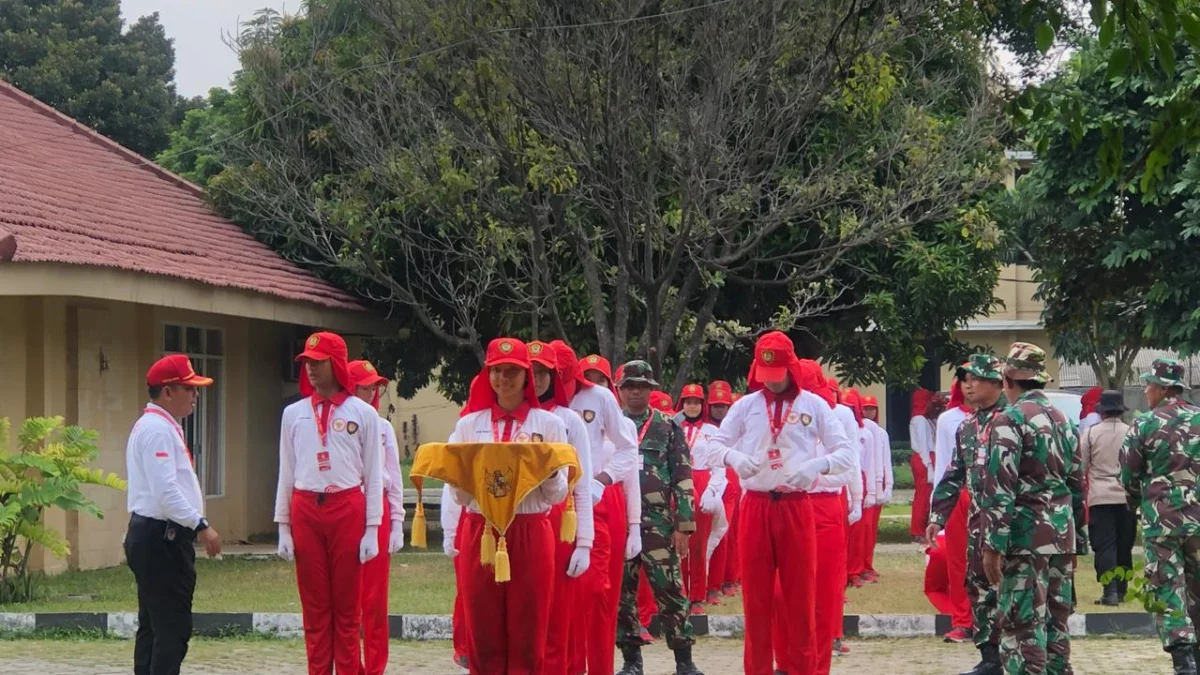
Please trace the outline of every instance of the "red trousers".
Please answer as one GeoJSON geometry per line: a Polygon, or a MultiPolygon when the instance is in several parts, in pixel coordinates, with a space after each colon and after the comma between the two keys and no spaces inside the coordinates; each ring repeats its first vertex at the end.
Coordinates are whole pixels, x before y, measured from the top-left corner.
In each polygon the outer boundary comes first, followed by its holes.
{"type": "Polygon", "coordinates": [[[748,491],[742,501],[740,553],[745,622],[744,675],[773,675],[775,670],[773,654],[774,622],[786,615],[785,629],[779,637],[794,650],[794,660],[801,667],[797,674],[812,672],[816,650],[815,598],[816,560],[822,553],[818,553],[812,499],[805,493],[781,494],[748,491]],[[776,602],[777,582],[780,602],[776,602]]]}
{"type": "Polygon", "coordinates": [[[738,519],[742,492],[739,478],[733,468],[726,468],[728,484],[722,498],[729,527],[721,541],[714,550],[709,565],[709,591],[722,592],[724,584],[735,584],[739,582],[739,560],[737,547],[738,519]]]}
{"type": "MultiPolygon", "coordinates": [[[[867,569],[867,556],[866,551],[869,539],[867,534],[870,524],[870,509],[863,508],[863,517],[854,524],[849,526],[847,537],[847,582],[862,575],[867,569]]],[[[865,494],[866,476],[863,473],[864,492],[865,494]]]]}
{"type": "Polygon", "coordinates": [[[688,558],[681,563],[684,587],[692,604],[704,603],[708,587],[708,572],[707,543],[713,527],[713,515],[703,512],[700,508],[700,501],[711,480],[711,470],[693,469],[693,476],[696,529],[689,539],[688,558]]]}
{"type": "Polygon", "coordinates": [[[949,592],[950,584],[946,561],[946,550],[943,546],[927,548],[926,552],[928,557],[924,577],[924,593],[939,614],[953,615],[954,611],[949,592]]]}
{"type": "Polygon", "coordinates": [[[638,598],[637,596],[639,617],[640,622],[643,627],[648,629],[654,616],[658,611],[657,604],[652,590],[648,582],[646,573],[640,576],[638,598]]]}
{"type": "Polygon", "coordinates": [[[924,538],[928,524],[933,486],[920,455],[914,452],[910,458],[910,463],[913,473],[915,490],[910,521],[910,535],[924,538]]]}
{"type": "Polygon", "coordinates": [[[966,587],[968,531],[967,524],[970,505],[970,495],[965,489],[960,492],[959,499],[947,522],[945,529],[946,555],[946,562],[949,584],[949,593],[952,609],[950,613],[952,625],[956,627],[972,628],[974,624],[970,600],[966,587]]]}
{"type": "Polygon", "coordinates": [[[542,672],[546,675],[576,675],[569,672],[569,636],[576,632],[573,625],[576,614],[576,598],[580,580],[567,577],[567,570],[576,545],[572,542],[562,542],[558,536],[566,506],[564,502],[552,507],[549,516],[551,529],[555,537],[555,550],[552,583],[553,588],[550,609],[550,622],[546,637],[545,661],[542,672]]]}
{"type": "MultiPolygon", "coordinates": [[[[844,612],[846,565],[846,533],[847,509],[844,494],[814,493],[811,498],[816,540],[821,552],[816,561],[815,594],[815,661],[808,670],[797,659],[797,655],[788,639],[787,623],[790,619],[786,613],[776,613],[773,629],[773,644],[778,670],[789,675],[807,675],[811,672],[820,675],[829,675],[832,662],[832,645],[834,640],[840,638],[844,612]]],[[[777,583],[775,601],[780,608],[787,606],[782,594],[782,586],[777,583]]]]}
{"type": "Polygon", "coordinates": [[[361,590],[360,601],[362,616],[363,666],[361,672],[367,675],[382,675],[386,671],[388,659],[389,622],[388,601],[390,558],[388,547],[391,533],[390,506],[385,492],[383,503],[383,520],[378,530],[379,554],[361,567],[361,590]]]}
{"type": "MultiPolygon", "coordinates": [[[[470,644],[469,629],[466,622],[463,595],[460,586],[456,592],[452,621],[452,634],[454,658],[456,662],[462,657],[468,656],[470,652],[470,644]]],[[[464,559],[461,553],[466,519],[466,510],[464,509],[461,513],[455,536],[455,548],[461,552],[453,560],[456,580],[461,578],[461,569],[464,559]]]]}
{"type": "Polygon", "coordinates": [[[875,506],[865,512],[862,521],[869,521],[869,525],[866,530],[865,535],[866,540],[863,553],[865,571],[877,573],[873,566],[874,557],[874,553],[877,543],[879,529],[883,506],[875,506]]]}
{"type": "Polygon", "coordinates": [[[330,675],[335,671],[340,675],[356,675],[360,667],[360,609],[361,565],[359,559],[359,546],[365,531],[365,496],[359,488],[354,488],[334,493],[318,493],[294,490],[291,505],[291,525],[294,542],[297,583],[301,602],[309,675],[330,675]]]}
{"type": "Polygon", "coordinates": [[[596,538],[592,545],[592,564],[582,578],[583,582],[579,589],[576,613],[581,619],[575,623],[570,660],[571,675],[579,675],[585,672],[595,675],[613,675],[617,636],[617,611],[621,604],[621,578],[625,572],[625,540],[629,532],[628,516],[625,506],[625,491],[619,483],[604,488],[604,496],[591,512],[596,522],[596,538]],[[586,627],[586,632],[578,629],[586,627]]]}
{"type": "Polygon", "coordinates": [[[549,519],[545,514],[517,515],[506,534],[511,570],[511,581],[496,583],[492,566],[483,566],[480,561],[481,539],[486,525],[482,515],[468,513],[464,525],[462,544],[459,556],[462,560],[458,582],[464,602],[464,612],[470,635],[469,668],[471,675],[541,675],[544,667],[546,636],[550,618],[551,593],[547,581],[553,577],[556,533],[552,531],[549,519]]]}

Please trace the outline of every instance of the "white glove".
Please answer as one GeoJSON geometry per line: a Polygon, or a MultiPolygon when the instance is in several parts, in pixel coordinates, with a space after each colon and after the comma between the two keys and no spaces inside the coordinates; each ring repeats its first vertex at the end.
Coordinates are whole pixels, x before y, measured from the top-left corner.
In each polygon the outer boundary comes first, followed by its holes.
{"type": "Polygon", "coordinates": [[[451,491],[455,503],[461,506],[469,506],[473,499],[469,493],[458,488],[452,486],[451,491]]]}
{"type": "Polygon", "coordinates": [[[443,532],[443,550],[445,555],[453,559],[460,553],[455,546],[456,531],[448,531],[443,532]]]}
{"type": "Polygon", "coordinates": [[[603,497],[606,487],[603,483],[595,479],[592,479],[591,484],[592,502],[594,506],[600,503],[603,497]]]}
{"type": "Polygon", "coordinates": [[[282,523],[278,525],[278,540],[277,555],[284,560],[291,561],[294,559],[294,543],[291,532],[290,525],[282,523]]]}
{"type": "Polygon", "coordinates": [[[850,511],[848,515],[848,522],[851,526],[861,520],[862,516],[862,504],[856,504],[850,511]]]}
{"type": "Polygon", "coordinates": [[[864,508],[873,508],[877,503],[875,497],[869,495],[865,497],[864,504],[864,508]]]}
{"type": "Polygon", "coordinates": [[[642,541],[641,537],[640,526],[630,524],[625,547],[625,560],[631,560],[639,556],[642,551],[642,541]]]}
{"type": "Polygon", "coordinates": [[[829,470],[829,460],[824,457],[818,457],[803,462],[796,471],[785,477],[786,483],[793,488],[806,491],[813,487],[818,477],[829,470]]]}
{"type": "Polygon", "coordinates": [[[761,470],[760,465],[748,456],[740,452],[731,449],[726,455],[724,460],[726,465],[734,469],[740,478],[747,479],[757,475],[761,470]]]}
{"type": "Polygon", "coordinates": [[[891,488],[885,491],[881,504],[887,504],[891,503],[893,495],[891,488]]]}
{"type": "Polygon", "coordinates": [[[924,465],[928,476],[932,477],[935,469],[933,463],[925,463],[924,465]]]}
{"type": "Polygon", "coordinates": [[[568,577],[573,578],[577,578],[583,575],[588,569],[590,565],[591,548],[577,546],[571,556],[567,572],[568,577]]]}
{"type": "Polygon", "coordinates": [[[716,514],[723,504],[721,497],[710,487],[705,490],[701,497],[700,504],[701,511],[708,514],[716,514]]]}
{"type": "Polygon", "coordinates": [[[403,521],[397,520],[391,521],[391,528],[388,549],[389,554],[399,553],[404,547],[405,543],[403,525],[403,521]]]}
{"type": "Polygon", "coordinates": [[[367,526],[364,536],[360,543],[360,563],[365,563],[373,559],[379,554],[378,533],[378,526],[367,526]]]}

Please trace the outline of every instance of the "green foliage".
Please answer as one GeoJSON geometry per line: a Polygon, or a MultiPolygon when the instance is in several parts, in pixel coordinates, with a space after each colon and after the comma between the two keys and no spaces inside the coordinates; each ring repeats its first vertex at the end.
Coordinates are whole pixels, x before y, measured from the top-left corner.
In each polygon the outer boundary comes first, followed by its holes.
{"type": "Polygon", "coordinates": [[[170,135],[169,149],[158,154],[156,161],[165,168],[199,185],[205,185],[225,168],[219,146],[233,134],[244,130],[239,117],[242,103],[237,96],[222,88],[212,88],[207,99],[201,98],[188,103],[189,109],[184,113],[180,122],[170,135]]]}
{"type": "Polygon", "coordinates": [[[82,485],[96,485],[124,491],[127,483],[117,475],[90,468],[97,455],[97,433],[77,426],[63,426],[62,417],[43,418],[26,419],[18,433],[18,452],[9,452],[10,421],[0,417],[0,605],[31,600],[34,578],[28,567],[30,551],[35,543],[62,557],[69,555],[69,545],[64,536],[46,525],[43,516],[47,507],[85,513],[101,519],[104,513],[81,491],[82,485]]]}
{"type": "MultiPolygon", "coordinates": [[[[1167,616],[1168,606],[1154,594],[1145,573],[1144,565],[1135,565],[1133,569],[1118,566],[1101,575],[1100,584],[1106,585],[1114,581],[1123,581],[1128,583],[1128,592],[1125,599],[1139,601],[1147,613],[1167,616]]],[[[1185,613],[1182,609],[1170,613],[1173,618],[1183,617],[1185,613]]]]}

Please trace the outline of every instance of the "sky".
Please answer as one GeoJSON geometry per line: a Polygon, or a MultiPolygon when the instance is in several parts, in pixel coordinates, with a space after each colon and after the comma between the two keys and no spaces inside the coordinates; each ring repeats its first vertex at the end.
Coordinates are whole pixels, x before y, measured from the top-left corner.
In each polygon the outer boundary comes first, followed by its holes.
{"type": "Polygon", "coordinates": [[[300,6],[300,0],[121,0],[122,15],[127,25],[136,21],[139,17],[158,12],[168,37],[174,39],[177,92],[186,97],[206,94],[211,87],[227,87],[231,77],[238,67],[237,56],[221,39],[224,32],[236,32],[238,23],[252,18],[256,10],[267,7],[283,11],[296,12],[300,6]]]}

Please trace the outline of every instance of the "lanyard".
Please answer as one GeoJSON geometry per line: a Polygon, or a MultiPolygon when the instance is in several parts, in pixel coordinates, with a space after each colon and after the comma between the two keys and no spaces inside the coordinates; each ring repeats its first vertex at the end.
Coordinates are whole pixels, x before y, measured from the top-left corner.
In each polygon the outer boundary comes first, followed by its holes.
{"type": "Polygon", "coordinates": [[[779,410],[779,403],[778,398],[775,402],[775,410],[773,410],[770,402],[764,396],[764,400],[767,410],[768,421],[770,429],[771,438],[773,446],[778,447],[778,440],[791,413],[795,402],[795,398],[789,400],[787,408],[780,417],[777,424],[773,413],[779,410]]]}
{"type": "Polygon", "coordinates": [[[516,438],[523,423],[517,421],[511,417],[505,417],[506,424],[506,428],[509,432],[508,437],[509,440],[504,440],[504,435],[500,432],[499,420],[492,419],[493,442],[511,442],[513,438],[516,438]],[[514,425],[510,428],[508,428],[510,419],[514,425]]]}
{"type": "Polygon", "coordinates": [[[190,463],[194,466],[194,459],[182,430],[177,421],[157,408],[148,407],[144,409],[144,413],[153,414],[169,421],[176,431],[188,455],[190,463]]]}
{"type": "Polygon", "coordinates": [[[698,422],[695,424],[685,422],[684,427],[686,441],[689,448],[693,447],[698,435],[702,428],[702,423],[698,422]]]}
{"type": "Polygon", "coordinates": [[[324,448],[327,444],[328,421],[334,406],[333,401],[329,400],[322,400],[319,404],[316,398],[310,398],[310,402],[313,408],[314,416],[321,444],[324,448]],[[318,406],[322,403],[325,405],[318,410],[318,406]]]}
{"type": "Polygon", "coordinates": [[[638,442],[639,448],[648,431],[649,427],[652,422],[654,418],[654,412],[650,411],[648,417],[646,421],[642,426],[638,433],[638,442]]]}

